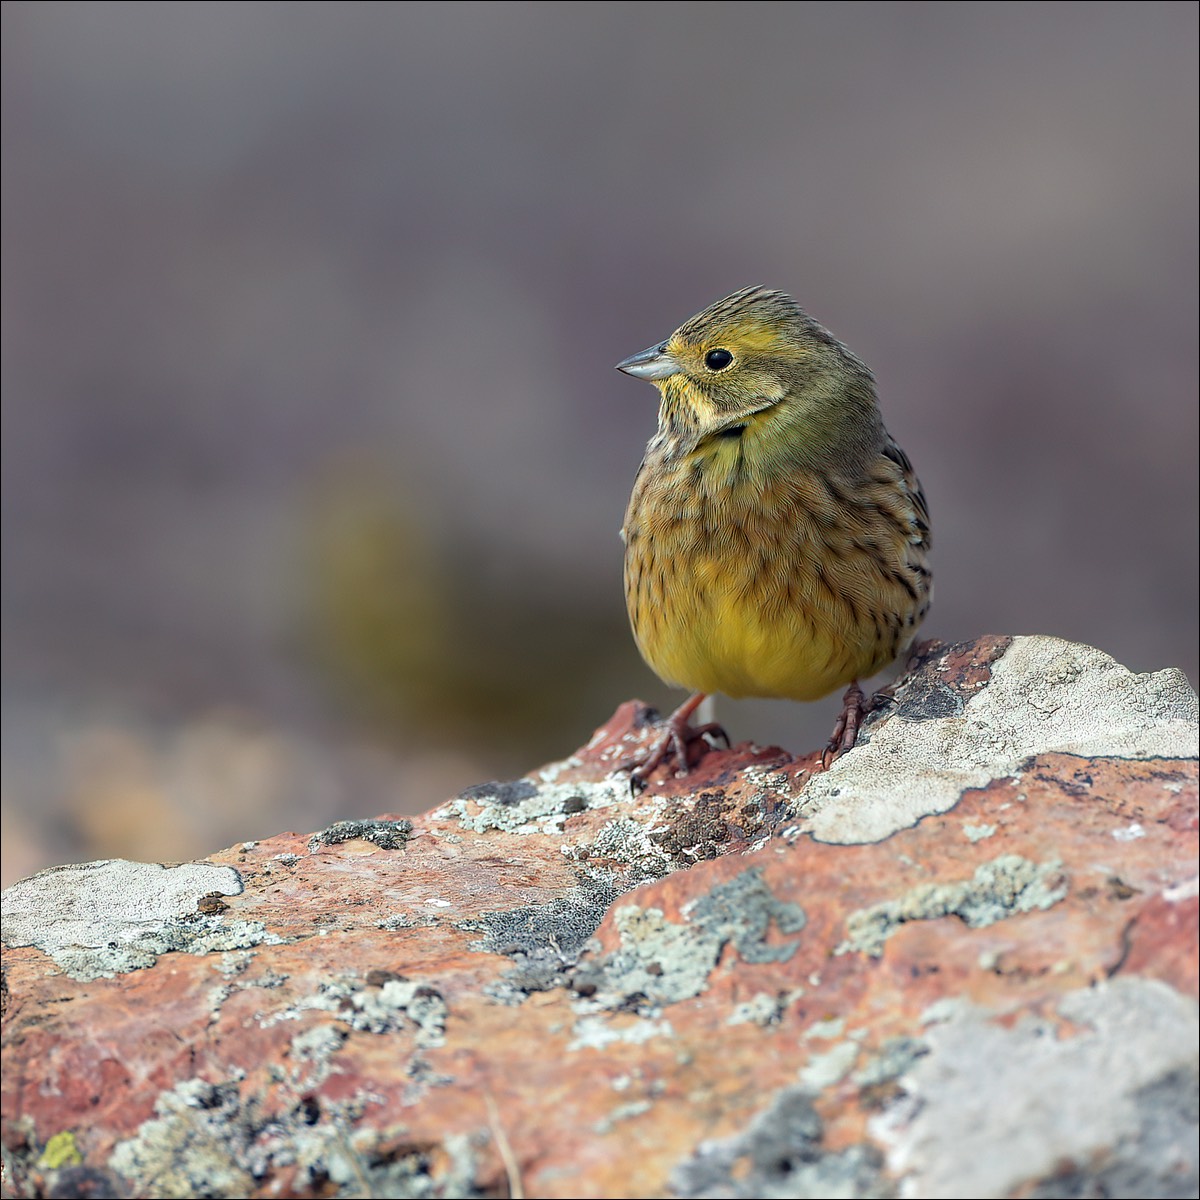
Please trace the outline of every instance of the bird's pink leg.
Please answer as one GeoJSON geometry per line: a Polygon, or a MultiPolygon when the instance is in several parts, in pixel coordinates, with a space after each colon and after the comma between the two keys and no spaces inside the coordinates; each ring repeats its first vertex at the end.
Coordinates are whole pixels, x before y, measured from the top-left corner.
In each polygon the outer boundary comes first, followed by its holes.
{"type": "Polygon", "coordinates": [[[636,788],[644,785],[652,772],[664,761],[674,755],[677,762],[676,776],[685,776],[688,771],[688,745],[709,735],[723,738],[728,745],[729,740],[723,728],[717,722],[694,726],[689,723],[691,716],[707,696],[703,693],[695,693],[676,709],[662,724],[660,735],[642,757],[625,766],[631,767],[631,784],[636,788]]]}
{"type": "Polygon", "coordinates": [[[913,647],[907,657],[903,668],[893,683],[878,690],[867,700],[856,679],[844,694],[842,708],[832,734],[821,755],[822,768],[826,768],[835,760],[854,746],[862,721],[865,716],[894,703],[897,689],[903,685],[922,660],[938,644],[932,641],[924,641],[913,647]]]}
{"type": "Polygon", "coordinates": [[[835,760],[854,746],[862,719],[868,710],[863,691],[856,680],[852,683],[843,696],[843,706],[830,738],[821,754],[822,767],[826,768],[835,760]]]}

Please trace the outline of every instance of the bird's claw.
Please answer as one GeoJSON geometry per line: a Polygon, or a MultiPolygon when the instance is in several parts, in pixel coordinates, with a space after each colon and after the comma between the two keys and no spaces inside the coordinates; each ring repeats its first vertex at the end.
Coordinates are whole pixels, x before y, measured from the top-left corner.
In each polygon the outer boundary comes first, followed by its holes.
{"type": "Polygon", "coordinates": [[[677,763],[675,777],[685,777],[689,770],[688,749],[691,743],[704,740],[712,747],[714,737],[723,740],[727,748],[731,745],[727,732],[717,723],[711,722],[696,726],[691,725],[688,719],[703,697],[693,697],[662,723],[662,730],[647,752],[640,757],[623,764],[621,768],[630,770],[631,791],[636,795],[646,784],[649,777],[660,764],[673,757],[677,763]]]}
{"type": "Polygon", "coordinates": [[[891,685],[881,688],[867,699],[856,681],[846,692],[843,698],[843,707],[839,715],[832,734],[821,754],[821,766],[824,771],[840,757],[854,747],[865,718],[897,703],[896,693],[900,680],[891,685]]]}
{"type": "MultiPolygon", "coordinates": [[[[847,690],[843,697],[843,706],[829,740],[821,753],[821,765],[823,770],[827,770],[835,761],[854,746],[864,716],[870,709],[856,680],[847,690]]],[[[870,703],[874,705],[874,696],[870,703]]]]}

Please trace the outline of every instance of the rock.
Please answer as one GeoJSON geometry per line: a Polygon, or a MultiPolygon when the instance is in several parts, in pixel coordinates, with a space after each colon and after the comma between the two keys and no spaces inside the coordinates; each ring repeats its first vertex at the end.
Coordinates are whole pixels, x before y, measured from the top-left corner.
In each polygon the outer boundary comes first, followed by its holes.
{"type": "Polygon", "coordinates": [[[3,1139],[11,1195],[222,1196],[1195,1196],[1197,1188],[1197,698],[1178,671],[1135,676],[1098,651],[1048,638],[990,638],[931,650],[888,710],[869,720],[859,747],[821,774],[816,759],[746,744],[709,752],[686,780],[657,778],[636,798],[618,768],[652,733],[646,708],[629,702],[575,755],[516,781],[477,786],[411,822],[392,816],[260,840],[187,864],[94,863],[45,871],[4,893],[3,1139]]]}

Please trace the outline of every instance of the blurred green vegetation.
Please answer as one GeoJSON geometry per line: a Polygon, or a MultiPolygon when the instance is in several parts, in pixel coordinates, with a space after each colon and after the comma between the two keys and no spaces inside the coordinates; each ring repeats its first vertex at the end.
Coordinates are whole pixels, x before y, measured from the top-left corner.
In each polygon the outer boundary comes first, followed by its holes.
{"type": "Polygon", "coordinates": [[[310,638],[319,663],[345,704],[387,741],[405,740],[413,734],[445,746],[470,745],[492,760],[521,771],[580,745],[628,693],[632,679],[652,702],[667,703],[670,695],[639,660],[629,631],[620,590],[618,553],[611,594],[585,594],[570,579],[553,577],[531,564],[494,571],[486,548],[468,553],[446,545],[423,521],[420,502],[378,467],[358,462],[331,472],[316,493],[309,528],[310,638]]]}

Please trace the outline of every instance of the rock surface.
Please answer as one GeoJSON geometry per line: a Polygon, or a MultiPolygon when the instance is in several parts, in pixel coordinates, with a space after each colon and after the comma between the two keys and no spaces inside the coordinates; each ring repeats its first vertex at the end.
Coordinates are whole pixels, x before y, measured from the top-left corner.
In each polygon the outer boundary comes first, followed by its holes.
{"type": "Polygon", "coordinates": [[[243,844],[198,863],[163,865],[111,861],[47,870],[4,893],[3,1135],[6,1191],[17,1196],[600,1196],[792,1197],[1195,1196],[1197,1187],[1197,700],[1179,671],[1137,676],[1090,648],[1038,636],[935,647],[855,749],[822,775],[814,759],[747,745],[708,753],[686,780],[656,778],[637,798],[616,768],[651,735],[646,709],[626,703],[578,754],[517,781],[477,786],[413,821],[386,817],[243,844]]]}

